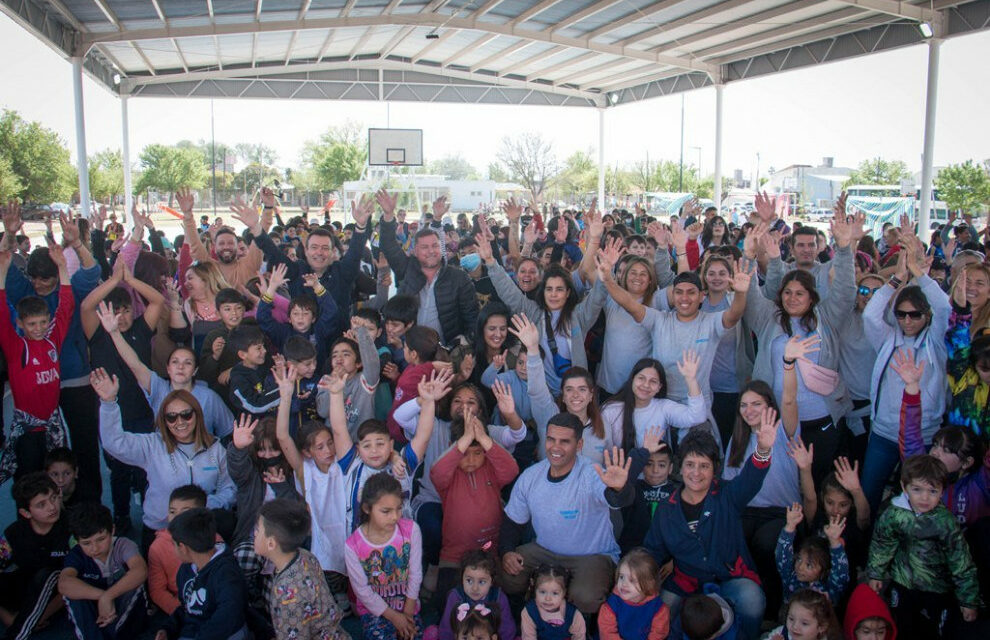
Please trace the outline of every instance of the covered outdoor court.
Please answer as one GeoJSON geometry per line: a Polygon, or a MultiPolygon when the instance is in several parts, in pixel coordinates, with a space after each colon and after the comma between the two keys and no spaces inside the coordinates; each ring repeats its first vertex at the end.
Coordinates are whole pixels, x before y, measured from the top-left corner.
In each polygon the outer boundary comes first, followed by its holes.
{"type": "Polygon", "coordinates": [[[438,102],[464,104],[588,106],[599,110],[599,200],[604,200],[606,124],[609,111],[628,103],[708,87],[715,90],[715,202],[721,201],[723,94],[726,86],[738,81],[923,43],[928,47],[928,67],[917,69],[917,79],[927,87],[922,160],[921,228],[927,228],[930,205],[940,46],[945,39],[990,28],[990,0],[957,1],[831,0],[0,0],[0,9],[72,62],[80,192],[84,215],[89,204],[82,73],[87,73],[121,98],[125,190],[130,208],[130,173],[127,108],[129,96],[438,102]]]}

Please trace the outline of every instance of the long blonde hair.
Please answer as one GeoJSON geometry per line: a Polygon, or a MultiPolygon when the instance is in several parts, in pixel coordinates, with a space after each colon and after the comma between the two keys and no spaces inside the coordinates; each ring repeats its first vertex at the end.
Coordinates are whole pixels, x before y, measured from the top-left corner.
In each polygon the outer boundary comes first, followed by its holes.
{"type": "MultiPolygon", "coordinates": [[[[978,309],[971,309],[973,317],[970,327],[970,332],[971,336],[975,336],[977,332],[982,329],[990,327],[990,298],[983,306],[978,309]]],[[[990,267],[982,263],[975,263],[964,267],[968,277],[973,272],[980,272],[990,283],[990,267]]]]}
{"type": "Polygon", "coordinates": [[[212,297],[215,297],[220,290],[230,286],[226,281],[222,273],[217,265],[210,261],[196,261],[188,269],[195,272],[198,277],[204,281],[212,297]]]}

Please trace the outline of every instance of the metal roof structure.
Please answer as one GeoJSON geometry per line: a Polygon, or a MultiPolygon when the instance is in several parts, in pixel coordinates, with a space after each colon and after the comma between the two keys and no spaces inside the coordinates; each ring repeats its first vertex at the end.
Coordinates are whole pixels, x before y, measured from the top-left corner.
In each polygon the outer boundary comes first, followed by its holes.
{"type": "Polygon", "coordinates": [[[81,58],[86,71],[113,92],[124,95],[159,97],[374,100],[604,107],[907,46],[924,40],[918,24],[925,23],[941,38],[990,28],[990,0],[955,1],[833,0],[49,0],[0,0],[0,9],[67,58],[81,58]]]}

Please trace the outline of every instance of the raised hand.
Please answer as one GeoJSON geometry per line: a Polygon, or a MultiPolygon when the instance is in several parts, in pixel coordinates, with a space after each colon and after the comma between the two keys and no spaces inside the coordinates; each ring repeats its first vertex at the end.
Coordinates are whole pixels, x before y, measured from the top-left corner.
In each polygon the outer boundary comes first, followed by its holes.
{"type": "Polygon", "coordinates": [[[700,363],[700,358],[697,352],[693,349],[685,349],[682,353],[682,358],[676,364],[678,370],[685,379],[691,379],[696,378],[700,363]]]}
{"type": "Polygon", "coordinates": [[[445,195],[441,195],[432,204],[434,219],[439,222],[449,211],[450,206],[445,195]]]}
{"type": "Polygon", "coordinates": [[[291,397],[295,389],[295,378],[296,372],[294,364],[287,367],[283,366],[277,366],[272,368],[272,374],[275,382],[278,387],[282,400],[285,401],[291,397]]]}
{"type": "Polygon", "coordinates": [[[491,389],[495,396],[498,409],[502,416],[510,415],[514,415],[516,411],[514,400],[512,393],[511,387],[497,379],[492,386],[491,389]]]}
{"type": "Polygon", "coordinates": [[[351,214],[353,219],[358,227],[365,227],[372,214],[374,207],[374,197],[370,194],[363,194],[358,201],[351,201],[351,214]]]}
{"type": "Polygon", "coordinates": [[[523,208],[522,203],[516,201],[515,197],[510,197],[507,201],[502,203],[501,209],[505,214],[507,219],[510,223],[519,221],[523,212],[523,208]]]}
{"type": "Polygon", "coordinates": [[[889,366],[893,370],[899,375],[904,382],[906,392],[913,394],[917,393],[920,387],[920,381],[924,373],[926,363],[923,359],[915,363],[915,355],[912,349],[902,347],[895,352],[889,366]]]}
{"type": "Polygon", "coordinates": [[[622,255],[626,253],[626,249],[622,240],[615,237],[613,237],[604,243],[603,247],[599,251],[607,257],[611,267],[614,267],[622,256],[622,255]]]}
{"type": "Polygon", "coordinates": [[[794,360],[800,358],[806,358],[806,354],[817,352],[820,348],[821,338],[819,334],[815,334],[802,339],[800,336],[795,335],[790,338],[785,345],[784,354],[784,358],[788,360],[794,360]]]}
{"type": "Polygon", "coordinates": [[[59,217],[59,221],[62,233],[63,242],[68,245],[72,245],[80,240],[80,233],[77,220],[74,220],[70,217],[60,212],[59,217]]]}
{"type": "Polygon", "coordinates": [[[275,195],[271,188],[267,187],[262,187],[260,191],[260,196],[262,204],[265,208],[276,208],[276,202],[275,195]]]}
{"type": "Polygon", "coordinates": [[[398,196],[390,194],[383,188],[375,192],[375,199],[379,206],[383,212],[383,219],[390,222],[394,215],[398,200],[398,196]]]}
{"type": "Polygon", "coordinates": [[[602,481],[607,487],[619,491],[624,487],[628,479],[630,465],[632,461],[631,457],[627,459],[624,452],[617,447],[613,447],[611,453],[606,449],[603,455],[603,465],[594,465],[595,470],[602,481]]]}
{"type": "Polygon", "coordinates": [[[9,199],[5,207],[0,205],[0,215],[2,215],[5,232],[13,236],[20,230],[23,225],[23,221],[21,218],[21,213],[20,205],[16,199],[9,199]]]}
{"type": "Polygon", "coordinates": [[[279,263],[271,270],[268,285],[266,290],[269,297],[273,297],[281,286],[287,281],[287,265],[284,263],[279,263]]]}
{"type": "Polygon", "coordinates": [[[568,238],[569,228],[568,220],[562,216],[557,217],[557,226],[554,232],[554,240],[556,244],[565,244],[568,238]]]}
{"type": "Polygon", "coordinates": [[[194,222],[193,215],[193,210],[195,202],[195,198],[193,193],[188,187],[183,187],[178,190],[175,195],[177,204],[184,216],[188,216],[189,220],[194,222]]]}
{"type": "Polygon", "coordinates": [[[500,371],[505,367],[506,357],[505,353],[504,352],[493,355],[491,364],[496,371],[500,371]]]}
{"type": "Polygon", "coordinates": [[[748,271],[742,262],[741,258],[737,263],[733,276],[733,290],[738,294],[744,294],[748,292],[752,279],[755,275],[756,267],[754,263],[748,271]]]}
{"type": "Polygon", "coordinates": [[[490,243],[483,232],[475,235],[475,239],[477,247],[477,253],[482,261],[487,264],[494,264],[494,259],[492,249],[490,243]]]}
{"type": "Polygon", "coordinates": [[[795,532],[797,527],[804,518],[803,509],[802,505],[796,502],[787,508],[786,515],[785,530],[791,533],[795,532]]]}
{"type": "Polygon", "coordinates": [[[768,259],[773,259],[780,258],[781,254],[780,248],[781,236],[779,231],[769,231],[760,238],[760,247],[766,255],[768,259]]]}
{"type": "Polygon", "coordinates": [[[601,212],[597,209],[597,198],[593,198],[590,207],[585,215],[586,227],[591,237],[600,238],[604,231],[603,217],[601,212]]]}
{"type": "Polygon", "coordinates": [[[515,314],[512,318],[512,326],[508,328],[508,331],[517,337],[526,348],[528,354],[534,354],[538,353],[539,345],[539,331],[535,324],[530,321],[528,317],[522,314],[515,314]]]}
{"type": "Polygon", "coordinates": [[[535,243],[538,238],[538,230],[535,221],[531,221],[523,230],[523,240],[525,245],[531,245],[535,243]]]}
{"type": "Polygon", "coordinates": [[[754,207],[760,219],[768,225],[777,217],[776,212],[775,203],[765,191],[761,193],[757,193],[754,200],[754,207]]]}
{"type": "Polygon", "coordinates": [[[777,427],[778,423],[777,416],[777,412],[773,408],[767,407],[763,413],[757,435],[757,452],[763,455],[768,455],[771,451],[777,436],[777,427]]]}
{"type": "Polygon", "coordinates": [[[813,443],[806,447],[799,435],[796,435],[793,439],[789,440],[785,443],[787,448],[787,453],[794,461],[799,470],[810,469],[814,458],[814,445],[813,443]]]}
{"type": "Polygon", "coordinates": [[[258,423],[258,419],[253,419],[251,415],[247,414],[241,414],[238,420],[235,420],[232,438],[232,442],[237,449],[244,449],[250,446],[254,441],[254,430],[258,423]]]}
{"type": "Polygon", "coordinates": [[[106,370],[102,368],[97,368],[90,373],[90,381],[91,385],[103,402],[116,402],[119,390],[119,381],[116,375],[111,376],[107,374],[106,370]]]}
{"type": "Polygon", "coordinates": [[[229,207],[235,219],[239,221],[249,229],[257,229],[261,223],[261,219],[256,207],[245,204],[240,195],[235,195],[229,207]]]}
{"type": "Polygon", "coordinates": [[[686,233],[680,220],[671,221],[670,237],[676,252],[680,254],[685,251],[688,239],[688,234],[686,233]]]}
{"type": "Polygon", "coordinates": [[[428,378],[424,375],[418,385],[417,389],[419,398],[428,402],[437,402],[445,396],[450,390],[450,383],[452,379],[452,374],[448,369],[441,372],[433,370],[428,378]]]}
{"type": "Polygon", "coordinates": [[[218,336],[214,341],[211,346],[211,355],[215,361],[219,361],[222,356],[224,350],[226,345],[225,338],[218,336]]]}
{"type": "Polygon", "coordinates": [[[49,256],[59,269],[65,268],[67,264],[63,248],[62,246],[54,242],[48,241],[49,256]]]}
{"type": "Polygon", "coordinates": [[[824,533],[830,544],[833,548],[841,546],[842,542],[842,534],[846,525],[846,518],[840,515],[836,515],[829,519],[828,524],[824,526],[824,533]]]}
{"type": "Polygon", "coordinates": [[[643,447],[652,454],[667,446],[664,439],[666,428],[658,425],[648,428],[644,435],[643,442],[643,447]]]}
{"type": "Polygon", "coordinates": [[[659,249],[667,250],[671,242],[670,233],[659,221],[652,221],[647,227],[647,234],[655,239],[659,249]]]}
{"type": "Polygon", "coordinates": [[[851,464],[848,458],[843,456],[838,458],[834,461],[835,473],[837,480],[841,486],[851,493],[854,493],[861,489],[861,484],[858,469],[858,460],[851,464]]]}
{"type": "Polygon", "coordinates": [[[264,470],[263,473],[262,478],[265,483],[271,485],[280,484],[286,482],[284,470],[281,466],[276,467],[272,467],[264,470]]]}
{"type": "Polygon", "coordinates": [[[968,283],[968,276],[967,271],[964,267],[957,274],[953,285],[952,296],[953,303],[958,307],[963,309],[967,307],[968,303],[966,297],[966,291],[968,283]]]}
{"type": "Polygon", "coordinates": [[[330,374],[322,376],[318,383],[318,388],[323,389],[332,395],[338,394],[342,394],[346,381],[345,374],[341,371],[335,371],[330,374]]]}
{"type": "Polygon", "coordinates": [[[837,248],[844,248],[850,245],[854,232],[854,222],[849,221],[843,212],[842,216],[837,215],[830,221],[831,233],[837,248]]]}
{"type": "Polygon", "coordinates": [[[837,199],[833,208],[833,216],[845,220],[847,216],[847,210],[846,206],[847,200],[847,194],[844,190],[837,199]]]}
{"type": "Polygon", "coordinates": [[[104,330],[109,334],[119,331],[118,317],[113,308],[112,304],[108,303],[104,300],[99,302],[97,306],[96,311],[98,317],[104,330]]]}

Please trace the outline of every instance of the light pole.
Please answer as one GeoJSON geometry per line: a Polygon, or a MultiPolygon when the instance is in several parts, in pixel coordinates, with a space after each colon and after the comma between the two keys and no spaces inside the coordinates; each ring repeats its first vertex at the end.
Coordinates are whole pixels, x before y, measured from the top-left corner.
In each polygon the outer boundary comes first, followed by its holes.
{"type": "Polygon", "coordinates": [[[698,158],[697,173],[696,177],[699,184],[702,179],[703,174],[702,169],[702,147],[698,146],[692,146],[691,149],[693,150],[697,150],[698,154],[698,158]]]}

